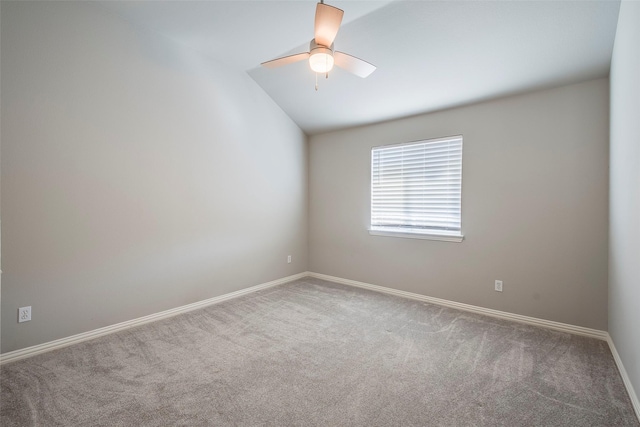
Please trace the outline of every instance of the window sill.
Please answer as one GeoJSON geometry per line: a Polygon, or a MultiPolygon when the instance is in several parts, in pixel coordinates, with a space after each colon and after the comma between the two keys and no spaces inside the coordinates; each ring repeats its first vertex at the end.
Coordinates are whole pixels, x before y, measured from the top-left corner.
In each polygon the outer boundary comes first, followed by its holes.
{"type": "Polygon", "coordinates": [[[394,231],[396,230],[369,229],[369,234],[376,236],[394,237],[405,238],[418,239],[433,240],[459,243],[463,241],[465,235],[454,233],[416,232],[402,230],[394,231]]]}

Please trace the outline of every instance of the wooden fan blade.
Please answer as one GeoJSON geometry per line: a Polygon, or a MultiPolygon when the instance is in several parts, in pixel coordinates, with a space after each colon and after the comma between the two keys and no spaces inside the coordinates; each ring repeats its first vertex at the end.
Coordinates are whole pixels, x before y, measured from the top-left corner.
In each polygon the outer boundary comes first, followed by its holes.
{"type": "Polygon", "coordinates": [[[339,30],[341,22],[343,17],[344,11],[335,7],[321,3],[317,4],[315,19],[315,39],[316,43],[327,47],[331,46],[339,30]]]}
{"type": "Polygon", "coordinates": [[[347,54],[342,52],[336,51],[333,56],[334,56],[334,64],[339,67],[344,69],[362,78],[366,78],[368,76],[376,70],[375,66],[363,60],[353,56],[347,54]]]}
{"type": "Polygon", "coordinates": [[[304,60],[309,58],[309,53],[307,52],[291,55],[279,58],[264,62],[261,65],[267,68],[274,68],[286,65],[304,60]]]}

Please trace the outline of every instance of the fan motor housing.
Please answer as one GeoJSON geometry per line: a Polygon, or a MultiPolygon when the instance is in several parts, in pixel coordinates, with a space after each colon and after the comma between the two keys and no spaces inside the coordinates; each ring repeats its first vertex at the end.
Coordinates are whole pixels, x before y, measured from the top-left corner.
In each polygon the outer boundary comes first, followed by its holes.
{"type": "Polygon", "coordinates": [[[316,43],[315,39],[311,39],[309,51],[312,56],[315,53],[326,53],[332,55],[333,55],[334,49],[334,44],[333,44],[329,47],[316,43]]]}

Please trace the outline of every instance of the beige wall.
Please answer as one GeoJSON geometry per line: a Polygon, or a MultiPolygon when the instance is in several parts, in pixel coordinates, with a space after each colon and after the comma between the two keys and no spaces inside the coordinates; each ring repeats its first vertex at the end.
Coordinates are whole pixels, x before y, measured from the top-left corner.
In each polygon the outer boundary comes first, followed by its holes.
{"type": "Polygon", "coordinates": [[[1,18],[2,258],[2,353],[172,308],[307,270],[307,137],[243,71],[236,71],[184,49],[157,34],[133,28],[127,22],[87,2],[2,2],[1,18]],[[33,321],[17,324],[17,307],[32,305],[33,321]],[[287,254],[294,255],[292,264],[285,263],[287,254]]]}
{"type": "Polygon", "coordinates": [[[611,135],[610,182],[610,236],[609,259],[609,331],[636,392],[640,392],[640,178],[640,2],[623,1],[621,5],[612,61],[611,76],[611,135]]]}
{"type": "Polygon", "coordinates": [[[603,330],[607,330],[608,134],[608,79],[601,79],[395,121],[310,137],[310,245],[309,250],[311,271],[509,312],[603,330]],[[464,135],[463,165],[462,228],[466,238],[460,243],[373,236],[368,234],[369,216],[370,148],[375,146],[457,134],[464,135]],[[504,280],[504,293],[493,291],[495,279],[504,280]]]}

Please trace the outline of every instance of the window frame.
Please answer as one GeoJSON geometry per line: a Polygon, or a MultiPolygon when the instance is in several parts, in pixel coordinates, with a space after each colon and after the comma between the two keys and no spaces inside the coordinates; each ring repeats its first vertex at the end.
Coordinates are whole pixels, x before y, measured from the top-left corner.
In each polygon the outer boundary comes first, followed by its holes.
{"type": "Polygon", "coordinates": [[[368,231],[370,235],[377,236],[395,237],[417,239],[433,240],[451,242],[461,242],[465,239],[462,230],[462,184],[463,170],[462,166],[464,142],[463,135],[452,135],[450,136],[425,139],[407,142],[383,145],[371,147],[370,162],[369,209],[369,226],[368,231]],[[459,218],[460,230],[446,230],[423,228],[413,228],[376,226],[372,225],[373,214],[374,170],[374,151],[387,148],[442,142],[453,139],[459,139],[460,143],[460,195],[459,204],[460,216],[459,218]]]}

